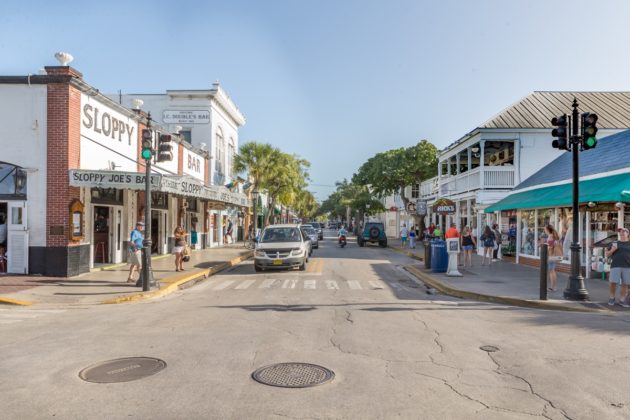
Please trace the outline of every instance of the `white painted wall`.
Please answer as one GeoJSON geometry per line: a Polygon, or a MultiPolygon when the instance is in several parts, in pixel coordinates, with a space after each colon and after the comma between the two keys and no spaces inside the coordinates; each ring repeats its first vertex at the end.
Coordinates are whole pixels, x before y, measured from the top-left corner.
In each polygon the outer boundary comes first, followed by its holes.
{"type": "Polygon", "coordinates": [[[46,246],[46,209],[47,205],[46,194],[47,170],[47,85],[0,85],[0,125],[2,129],[0,136],[0,160],[6,162],[27,168],[27,211],[30,246],[46,246]]]}
{"type": "Polygon", "coordinates": [[[137,172],[138,123],[134,120],[120,113],[94,98],[82,93],[81,98],[81,126],[80,131],[81,135],[80,152],[80,169],[107,170],[113,170],[112,165],[116,165],[115,170],[137,172]]]}

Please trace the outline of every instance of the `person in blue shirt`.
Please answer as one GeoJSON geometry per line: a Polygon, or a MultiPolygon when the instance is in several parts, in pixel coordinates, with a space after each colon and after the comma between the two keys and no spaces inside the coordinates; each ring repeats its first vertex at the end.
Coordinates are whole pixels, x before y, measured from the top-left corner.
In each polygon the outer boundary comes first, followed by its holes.
{"type": "Polygon", "coordinates": [[[343,225],[342,225],[338,232],[338,237],[339,239],[342,235],[347,237],[347,231],[343,225]]]}
{"type": "Polygon", "coordinates": [[[144,236],[143,237],[144,226],[144,222],[137,222],[135,229],[131,231],[129,245],[128,260],[131,265],[127,281],[129,283],[135,283],[136,281],[133,277],[135,271],[137,270],[140,276],[141,271],[142,267],[141,260],[141,250],[143,246],[143,242],[144,236]]]}

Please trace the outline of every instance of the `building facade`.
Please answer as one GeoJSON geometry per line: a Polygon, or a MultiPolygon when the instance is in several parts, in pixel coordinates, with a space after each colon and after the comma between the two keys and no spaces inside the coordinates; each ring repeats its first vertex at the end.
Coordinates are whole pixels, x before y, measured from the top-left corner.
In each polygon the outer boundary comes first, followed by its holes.
{"type": "MultiPolygon", "coordinates": [[[[197,247],[207,246],[212,233],[208,208],[237,208],[241,213],[250,206],[246,195],[209,182],[212,169],[209,152],[191,144],[174,133],[173,162],[155,163],[155,172],[151,175],[152,191],[152,212],[150,221],[144,220],[144,162],[140,157],[142,131],[149,123],[147,115],[140,110],[132,110],[112,100],[84,81],[81,73],[70,66],[51,66],[45,68],[45,74],[22,76],[0,76],[0,121],[5,129],[0,142],[3,151],[0,166],[0,218],[6,220],[8,233],[6,242],[7,272],[62,276],[75,276],[103,264],[118,263],[126,260],[129,234],[137,221],[151,223],[154,247],[151,252],[158,254],[168,253],[172,247],[174,227],[181,224],[198,233],[197,247]]],[[[173,133],[172,128],[151,121],[155,141],[162,134],[173,133]]]]}

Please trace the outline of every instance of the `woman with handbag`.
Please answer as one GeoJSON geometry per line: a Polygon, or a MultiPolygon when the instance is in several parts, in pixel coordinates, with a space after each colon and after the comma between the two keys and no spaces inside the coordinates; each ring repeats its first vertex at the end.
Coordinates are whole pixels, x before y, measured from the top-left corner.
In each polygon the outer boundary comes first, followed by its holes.
{"type": "Polygon", "coordinates": [[[178,226],[174,231],[175,245],[173,249],[173,253],[175,254],[175,259],[176,271],[184,271],[183,266],[184,249],[187,246],[185,238],[187,234],[184,230],[182,226],[178,226]]]}
{"type": "Polygon", "coordinates": [[[483,256],[481,266],[485,265],[486,257],[488,260],[488,267],[492,264],[493,251],[496,244],[496,239],[495,235],[491,229],[487,224],[484,229],[483,233],[480,238],[481,243],[482,243],[484,248],[483,252],[483,256]]]}
{"type": "Polygon", "coordinates": [[[545,230],[547,237],[544,241],[548,246],[548,266],[549,286],[549,291],[555,291],[557,287],[557,282],[556,263],[563,257],[563,249],[559,234],[552,225],[546,225],[545,230]]]}

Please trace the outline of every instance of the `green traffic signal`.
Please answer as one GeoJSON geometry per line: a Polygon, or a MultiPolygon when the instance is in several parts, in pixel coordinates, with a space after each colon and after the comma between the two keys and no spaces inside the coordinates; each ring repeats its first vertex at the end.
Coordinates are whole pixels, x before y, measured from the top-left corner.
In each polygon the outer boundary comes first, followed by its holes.
{"type": "Polygon", "coordinates": [[[594,148],[597,144],[597,139],[594,137],[590,137],[584,140],[585,149],[586,148],[594,148]]]}
{"type": "Polygon", "coordinates": [[[142,149],[141,154],[142,158],[146,160],[150,160],[152,156],[152,150],[150,149],[142,149]]]}
{"type": "Polygon", "coordinates": [[[596,147],[597,143],[596,135],[598,131],[597,125],[598,116],[593,113],[582,113],[582,133],[583,141],[582,146],[583,150],[587,150],[596,147]]]}

